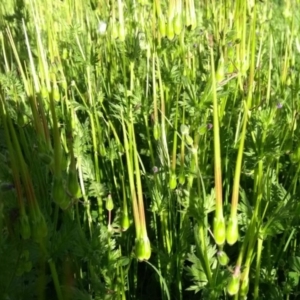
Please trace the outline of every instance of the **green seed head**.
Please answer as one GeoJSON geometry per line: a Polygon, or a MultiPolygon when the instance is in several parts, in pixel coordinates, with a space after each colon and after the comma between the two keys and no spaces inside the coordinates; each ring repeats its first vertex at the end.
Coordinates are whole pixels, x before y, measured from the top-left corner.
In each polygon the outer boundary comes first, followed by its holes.
{"type": "Polygon", "coordinates": [[[77,199],[81,197],[81,192],[76,172],[72,171],[70,171],[68,175],[68,190],[70,194],[71,194],[73,198],[77,199]]]}
{"type": "Polygon", "coordinates": [[[119,40],[123,42],[124,40],[125,42],[126,35],[125,26],[124,26],[121,24],[119,24],[118,29],[118,34],[119,40]]]}
{"type": "Polygon", "coordinates": [[[142,238],[137,238],[135,241],[136,256],[139,261],[142,261],[147,260],[150,258],[151,254],[151,247],[150,242],[148,237],[147,236],[142,238]]]}
{"type": "Polygon", "coordinates": [[[180,131],[182,135],[188,135],[189,133],[189,127],[187,125],[183,124],[180,126],[180,131]]]}
{"type": "Polygon", "coordinates": [[[230,216],[228,223],[226,231],[226,239],[228,244],[231,245],[235,244],[237,241],[239,236],[238,227],[238,222],[236,216],[235,218],[231,218],[230,216]]]}
{"type": "Polygon", "coordinates": [[[47,87],[44,85],[41,87],[41,95],[43,99],[49,98],[48,97],[49,95],[47,87]]]}
{"type": "Polygon", "coordinates": [[[160,138],[160,129],[159,124],[156,123],[154,126],[153,131],[154,139],[157,140],[160,138]]]}
{"type": "Polygon", "coordinates": [[[68,208],[70,204],[70,200],[67,195],[64,189],[62,178],[56,177],[54,180],[52,190],[52,196],[55,203],[63,210],[68,208]]]}
{"type": "Polygon", "coordinates": [[[66,60],[68,57],[68,50],[65,48],[63,48],[62,57],[63,60],[66,60]]]}
{"type": "Polygon", "coordinates": [[[117,39],[119,35],[118,27],[116,23],[114,21],[112,24],[112,39],[117,39]]]}
{"type": "Polygon", "coordinates": [[[185,182],[185,176],[184,172],[181,172],[179,176],[179,182],[182,186],[185,182]]]}
{"type": "Polygon", "coordinates": [[[130,224],[129,218],[128,214],[123,213],[122,216],[121,223],[121,227],[123,231],[125,231],[129,228],[130,224]]]}
{"type": "Polygon", "coordinates": [[[28,250],[24,250],[21,254],[19,260],[18,267],[16,271],[16,275],[18,276],[22,276],[24,273],[25,272],[30,272],[32,268],[32,263],[29,259],[29,252],[28,250]]]}
{"type": "Polygon", "coordinates": [[[219,64],[216,74],[216,78],[217,82],[219,82],[223,81],[225,77],[224,66],[224,59],[221,59],[219,63],[219,64]]]}
{"type": "Polygon", "coordinates": [[[23,127],[25,124],[26,123],[24,118],[24,114],[22,112],[18,112],[17,115],[17,122],[20,127],[23,127]]]}
{"type": "Polygon", "coordinates": [[[173,40],[174,36],[175,36],[173,24],[173,20],[172,19],[170,20],[169,18],[167,25],[167,36],[169,40],[173,40]]]}
{"type": "Polygon", "coordinates": [[[99,147],[99,151],[101,156],[105,157],[106,155],[106,149],[104,144],[102,142],[99,147]]]}
{"type": "Polygon", "coordinates": [[[165,37],[166,35],[166,26],[165,19],[163,15],[161,15],[159,19],[159,31],[162,37],[165,37]]]}
{"type": "Polygon", "coordinates": [[[53,92],[52,90],[53,94],[53,98],[57,103],[60,99],[60,94],[59,89],[57,85],[56,84],[53,88],[53,92]]]}
{"type": "Polygon", "coordinates": [[[249,278],[248,276],[246,277],[241,280],[240,291],[240,296],[242,297],[246,297],[248,293],[249,289],[249,278]]]}
{"type": "Polygon", "coordinates": [[[33,239],[37,242],[41,242],[48,234],[48,229],[47,224],[45,220],[44,215],[39,211],[38,210],[37,214],[31,216],[32,235],[33,239]]]}
{"type": "Polygon", "coordinates": [[[229,262],[229,258],[225,252],[223,251],[219,251],[217,254],[218,262],[219,260],[220,265],[225,266],[227,266],[229,262]]]}
{"type": "Polygon", "coordinates": [[[215,217],[214,220],[214,224],[213,228],[214,230],[214,235],[216,243],[216,244],[220,246],[224,244],[225,242],[225,237],[226,233],[225,226],[225,221],[223,217],[219,218],[215,217]]]}
{"type": "Polygon", "coordinates": [[[193,145],[193,141],[194,142],[192,137],[190,135],[186,135],[186,142],[189,146],[193,145]]]}
{"type": "Polygon", "coordinates": [[[195,11],[190,11],[185,14],[185,24],[188,28],[189,26],[191,30],[194,30],[197,26],[197,22],[196,18],[195,11]]]}
{"type": "Polygon", "coordinates": [[[181,15],[177,14],[173,20],[173,25],[175,34],[178,35],[181,33],[183,27],[181,15]]]}
{"type": "Polygon", "coordinates": [[[175,189],[177,185],[177,181],[176,176],[175,174],[171,174],[170,177],[169,182],[169,186],[171,190],[174,190],[175,189]]]}
{"type": "Polygon", "coordinates": [[[114,207],[114,204],[112,199],[111,194],[109,194],[106,201],[106,208],[108,211],[112,211],[114,207]]]}
{"type": "Polygon", "coordinates": [[[241,275],[232,275],[232,276],[229,280],[227,287],[227,293],[231,296],[235,295],[237,294],[239,290],[240,276],[241,275]]]}
{"type": "Polygon", "coordinates": [[[31,236],[31,230],[29,221],[28,217],[25,213],[20,216],[20,233],[23,239],[29,239],[31,236]]]}

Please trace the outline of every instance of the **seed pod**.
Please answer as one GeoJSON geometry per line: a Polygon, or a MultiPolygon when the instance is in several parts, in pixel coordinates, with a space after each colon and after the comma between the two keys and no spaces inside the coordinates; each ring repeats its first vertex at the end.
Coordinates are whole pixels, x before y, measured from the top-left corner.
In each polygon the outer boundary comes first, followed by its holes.
{"type": "Polygon", "coordinates": [[[214,235],[216,243],[216,244],[221,246],[222,245],[225,243],[226,230],[225,229],[225,222],[223,217],[219,218],[216,218],[215,216],[214,221],[213,227],[214,229],[214,235]]]}
{"type": "Polygon", "coordinates": [[[227,266],[229,262],[229,258],[225,252],[223,251],[218,251],[217,256],[218,260],[220,264],[220,265],[225,266],[227,266]]]}
{"type": "Polygon", "coordinates": [[[38,210],[36,213],[31,216],[32,235],[32,238],[37,242],[41,242],[48,234],[48,229],[46,221],[43,214],[38,210]]]}
{"type": "Polygon", "coordinates": [[[181,33],[183,25],[182,27],[182,19],[180,14],[177,14],[173,20],[173,25],[175,34],[178,35],[181,33]]]}
{"type": "Polygon", "coordinates": [[[121,24],[119,24],[118,27],[118,34],[119,40],[123,42],[124,40],[125,42],[126,33],[125,28],[126,27],[121,24]]]}
{"type": "Polygon", "coordinates": [[[62,57],[63,60],[66,60],[68,57],[68,50],[65,48],[63,48],[62,57]]]}
{"type": "Polygon", "coordinates": [[[121,224],[122,231],[126,231],[129,228],[130,224],[129,217],[127,213],[123,213],[122,215],[121,224]]]}
{"type": "Polygon", "coordinates": [[[65,90],[67,90],[68,86],[67,82],[64,77],[61,82],[61,87],[65,90]]]}
{"type": "Polygon", "coordinates": [[[189,135],[187,135],[185,136],[186,140],[186,142],[190,147],[192,145],[194,141],[193,142],[193,138],[189,135]]]}
{"type": "Polygon", "coordinates": [[[114,207],[114,204],[112,199],[111,194],[109,194],[106,201],[106,208],[108,211],[112,211],[114,207]]]}
{"type": "Polygon", "coordinates": [[[187,9],[184,16],[185,18],[185,26],[189,27],[191,31],[195,29],[197,25],[197,21],[195,11],[194,3],[190,3],[191,6],[187,9]]]}
{"type": "Polygon", "coordinates": [[[224,59],[222,56],[220,59],[218,68],[216,72],[216,81],[219,83],[223,81],[225,77],[224,66],[224,59]]]}
{"type": "Polygon", "coordinates": [[[170,176],[169,183],[169,187],[172,191],[173,190],[176,188],[177,184],[177,180],[176,175],[172,173],[170,176]]]}
{"type": "Polygon", "coordinates": [[[99,146],[99,149],[100,155],[104,157],[105,155],[106,157],[106,149],[104,144],[102,142],[99,146]]]}
{"type": "Polygon", "coordinates": [[[180,131],[182,135],[188,135],[189,133],[189,127],[187,125],[183,124],[180,126],[180,131]]]}
{"type": "Polygon", "coordinates": [[[249,289],[249,277],[247,276],[241,280],[240,291],[240,297],[243,298],[247,296],[249,289]]]}
{"type": "Polygon", "coordinates": [[[165,37],[166,35],[166,26],[165,19],[163,15],[160,15],[159,20],[159,31],[162,37],[165,37]]]}
{"type": "Polygon", "coordinates": [[[241,64],[241,74],[247,74],[247,72],[250,66],[249,60],[245,59],[241,64]]]}
{"type": "Polygon", "coordinates": [[[76,172],[75,172],[71,170],[68,175],[68,182],[67,184],[69,193],[71,194],[73,198],[77,199],[81,197],[81,192],[76,172]]]}
{"type": "Polygon", "coordinates": [[[55,177],[54,180],[52,188],[52,196],[55,203],[63,210],[68,208],[70,204],[70,200],[67,195],[64,189],[62,179],[59,177],[55,177]]]}
{"type": "Polygon", "coordinates": [[[140,261],[148,260],[150,258],[151,254],[151,247],[150,242],[148,237],[147,236],[142,238],[137,238],[135,241],[135,248],[137,259],[140,261]]]}
{"type": "Polygon", "coordinates": [[[117,39],[119,35],[119,33],[117,25],[114,21],[112,24],[112,39],[117,39]]]}
{"type": "Polygon", "coordinates": [[[60,99],[60,94],[59,89],[56,83],[53,87],[53,98],[57,103],[60,99]]]}
{"type": "Polygon", "coordinates": [[[236,216],[235,218],[231,218],[230,216],[228,223],[226,231],[226,239],[228,244],[231,245],[235,244],[237,241],[239,236],[238,227],[238,222],[236,216]]]}
{"type": "Polygon", "coordinates": [[[44,84],[41,88],[41,97],[44,99],[48,98],[49,94],[46,86],[44,84]]]}
{"type": "Polygon", "coordinates": [[[192,188],[194,180],[194,175],[193,174],[189,174],[188,179],[188,188],[192,188]]]}
{"type": "Polygon", "coordinates": [[[184,22],[186,27],[187,27],[191,26],[192,22],[191,17],[189,12],[186,12],[184,16],[184,21],[186,22],[184,22]]]}
{"type": "Polygon", "coordinates": [[[181,173],[180,171],[179,178],[179,183],[182,185],[184,185],[185,181],[185,175],[183,171],[181,173]]]}
{"type": "Polygon", "coordinates": [[[24,272],[30,272],[32,268],[32,263],[29,259],[29,251],[27,250],[23,250],[20,256],[20,257],[17,270],[16,273],[17,276],[20,276],[24,274],[24,272]]]}
{"type": "Polygon", "coordinates": [[[157,140],[159,139],[160,135],[160,127],[158,123],[157,122],[154,126],[153,131],[154,139],[157,140]]]}
{"type": "Polygon", "coordinates": [[[227,287],[227,293],[231,296],[236,295],[238,292],[239,291],[240,275],[237,275],[233,274],[231,278],[229,280],[227,287]]]}
{"type": "Polygon", "coordinates": [[[30,238],[31,236],[31,230],[29,221],[28,217],[26,213],[22,213],[20,217],[20,233],[23,239],[25,240],[30,238]]]}
{"type": "Polygon", "coordinates": [[[18,110],[17,113],[17,124],[21,127],[23,127],[25,125],[24,114],[22,111],[18,110]]]}
{"type": "Polygon", "coordinates": [[[175,36],[173,24],[173,19],[169,19],[167,25],[167,36],[169,40],[173,40],[174,36],[175,36]]]}

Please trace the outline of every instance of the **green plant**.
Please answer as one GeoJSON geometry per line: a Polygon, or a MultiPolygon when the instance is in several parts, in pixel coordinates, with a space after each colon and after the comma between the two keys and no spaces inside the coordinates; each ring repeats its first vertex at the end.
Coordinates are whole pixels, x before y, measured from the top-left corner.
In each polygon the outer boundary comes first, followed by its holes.
{"type": "Polygon", "coordinates": [[[0,299],[180,299],[242,299],[297,299],[299,292],[299,192],[298,183],[300,151],[298,118],[299,104],[299,19],[296,12],[300,4],[299,0],[269,1],[120,0],[116,1],[5,1],[0,8],[0,23],[1,63],[0,70],[0,230],[0,299]]]}

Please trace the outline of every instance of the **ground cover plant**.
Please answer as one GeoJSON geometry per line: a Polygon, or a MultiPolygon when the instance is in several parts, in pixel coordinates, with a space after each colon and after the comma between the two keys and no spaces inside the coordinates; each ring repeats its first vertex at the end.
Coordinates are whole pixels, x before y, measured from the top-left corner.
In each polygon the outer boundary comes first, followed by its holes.
{"type": "Polygon", "coordinates": [[[298,299],[300,270],[299,237],[300,192],[299,188],[300,154],[299,128],[300,56],[299,14],[300,4],[299,0],[265,1],[126,0],[106,1],[3,0],[0,5],[0,229],[0,299],[14,300],[33,299],[41,300],[160,299],[166,300],[197,299],[298,299]]]}

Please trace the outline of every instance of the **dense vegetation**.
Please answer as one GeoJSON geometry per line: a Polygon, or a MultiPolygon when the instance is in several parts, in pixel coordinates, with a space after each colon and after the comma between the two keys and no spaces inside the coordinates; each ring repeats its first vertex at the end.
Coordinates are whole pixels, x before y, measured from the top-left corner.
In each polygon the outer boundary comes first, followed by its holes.
{"type": "Polygon", "coordinates": [[[0,239],[0,299],[13,300],[161,299],[166,300],[197,299],[299,299],[300,258],[298,238],[300,225],[300,129],[298,124],[300,104],[300,1],[188,0],[64,0],[3,0],[0,5],[0,239]]]}

